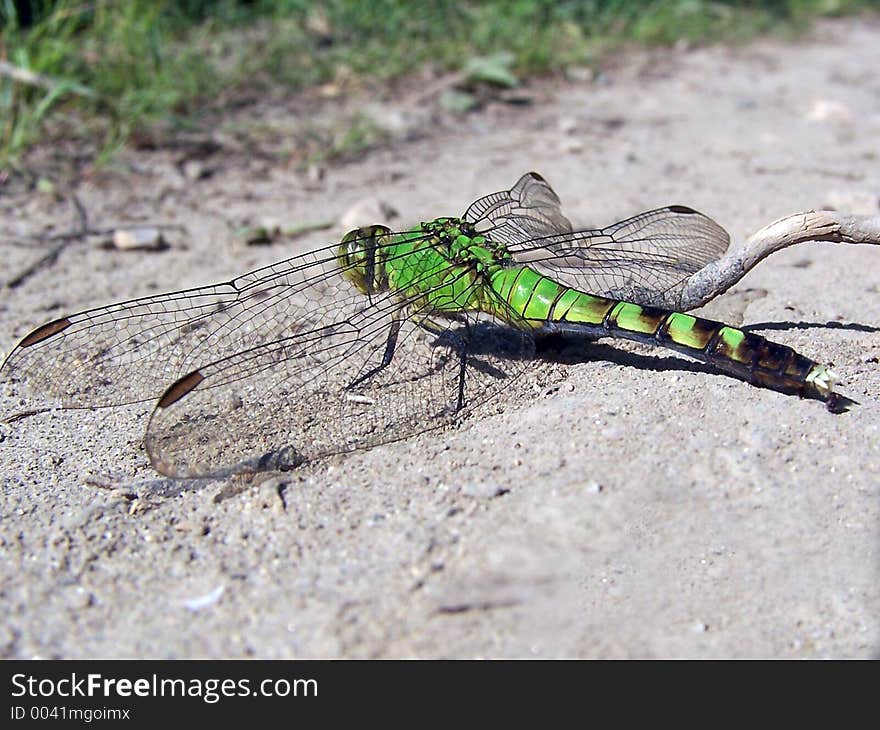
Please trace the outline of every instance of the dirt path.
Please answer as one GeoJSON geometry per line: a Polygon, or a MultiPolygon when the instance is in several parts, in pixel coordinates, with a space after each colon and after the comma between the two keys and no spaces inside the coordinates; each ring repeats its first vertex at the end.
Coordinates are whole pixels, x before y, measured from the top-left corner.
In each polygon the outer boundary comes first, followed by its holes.
{"type": "MultiPolygon", "coordinates": [[[[42,415],[3,427],[0,448],[0,654],[19,657],[583,656],[872,656],[878,648],[878,524],[880,509],[880,249],[810,244],[773,256],[709,310],[834,365],[859,409],[834,417],[817,404],[755,388],[719,375],[691,370],[683,358],[637,346],[600,347],[594,361],[538,365],[491,414],[463,426],[301,469],[233,494],[220,483],[173,497],[132,501],[130,485],[153,477],[140,446],[145,422],[133,409],[42,415]],[[88,475],[108,475],[118,489],[97,488],[88,475]]],[[[327,231],[284,246],[244,247],[232,233],[237,226],[336,220],[356,203],[377,194],[401,213],[398,224],[462,211],[471,200],[537,169],[553,184],[575,223],[592,226],[666,203],[690,204],[727,226],[735,242],[780,215],[822,206],[876,213],[880,194],[880,25],[853,20],[821,25],[811,42],[633,56],[592,83],[536,86],[534,106],[494,106],[449,129],[376,153],[314,181],[259,159],[207,159],[207,178],[169,153],[131,155],[125,171],[102,174],[76,191],[95,225],[146,220],[186,225],[166,232],[172,248],[154,253],[108,251],[93,242],[76,244],[0,299],[0,349],[7,351],[31,327],[65,312],[147,293],[217,281],[326,241],[327,231]]],[[[67,204],[46,196],[0,197],[0,229],[22,233],[68,229],[74,218],[67,204]]],[[[7,281],[46,251],[3,245],[7,281]]],[[[4,387],[0,413],[21,410],[19,395],[4,387]]]]}

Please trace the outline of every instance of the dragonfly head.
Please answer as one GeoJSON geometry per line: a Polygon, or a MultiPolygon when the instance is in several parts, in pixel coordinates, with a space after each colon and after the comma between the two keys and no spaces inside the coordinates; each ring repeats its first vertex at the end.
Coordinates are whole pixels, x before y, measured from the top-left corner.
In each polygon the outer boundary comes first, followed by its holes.
{"type": "Polygon", "coordinates": [[[378,255],[384,239],[391,231],[385,226],[375,225],[351,231],[345,235],[337,248],[337,262],[343,274],[361,293],[370,294],[382,291],[388,288],[388,279],[383,256],[378,255]]]}

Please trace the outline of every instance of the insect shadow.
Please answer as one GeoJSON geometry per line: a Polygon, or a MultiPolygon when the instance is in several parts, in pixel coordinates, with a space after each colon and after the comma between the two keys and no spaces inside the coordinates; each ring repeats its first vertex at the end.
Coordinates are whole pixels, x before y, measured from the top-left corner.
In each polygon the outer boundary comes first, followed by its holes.
{"type": "MultiPolygon", "coordinates": [[[[661,356],[640,354],[599,343],[589,338],[554,333],[536,338],[536,355],[545,361],[563,364],[572,364],[600,360],[615,364],[653,372],[676,371],[701,373],[730,378],[755,385],[747,376],[722,371],[708,364],[668,355],[661,356]]],[[[836,393],[834,398],[826,404],[828,411],[838,414],[844,413],[860,403],[843,395],[836,393]]],[[[764,325],[754,326],[751,328],[760,329],[764,325]]]]}
{"type": "Polygon", "coordinates": [[[824,323],[800,321],[799,322],[781,321],[783,322],[772,322],[754,323],[740,328],[744,331],[749,332],[753,331],[770,330],[782,331],[787,330],[826,329],[837,329],[855,331],[869,333],[875,333],[880,332],[880,327],[873,326],[850,322],[828,321],[824,323]]]}
{"type": "Polygon", "coordinates": [[[464,351],[468,367],[496,378],[506,378],[510,375],[500,367],[500,363],[529,361],[535,358],[535,343],[530,333],[521,331],[504,324],[491,321],[481,321],[477,323],[449,328],[437,336],[431,344],[434,347],[446,347],[460,354],[464,351]],[[496,360],[498,364],[493,363],[489,358],[496,360]]]}
{"type": "Polygon", "coordinates": [[[593,361],[605,361],[615,364],[648,371],[678,371],[719,374],[719,370],[706,364],[671,355],[644,355],[602,343],[590,338],[559,334],[555,333],[536,337],[536,356],[543,361],[571,365],[593,361]]]}

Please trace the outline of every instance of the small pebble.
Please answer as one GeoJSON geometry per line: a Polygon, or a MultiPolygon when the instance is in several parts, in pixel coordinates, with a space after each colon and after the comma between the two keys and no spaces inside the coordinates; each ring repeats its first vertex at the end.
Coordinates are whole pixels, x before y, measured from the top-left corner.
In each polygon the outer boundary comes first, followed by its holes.
{"type": "Polygon", "coordinates": [[[496,484],[482,483],[470,483],[462,486],[461,493],[466,496],[483,499],[490,499],[505,494],[510,490],[496,484]]]}
{"type": "Polygon", "coordinates": [[[342,228],[349,230],[368,225],[386,223],[398,216],[397,211],[388,203],[378,198],[364,198],[353,205],[340,217],[340,224],[342,228]]]}
{"type": "Polygon", "coordinates": [[[842,124],[847,124],[852,123],[853,119],[852,113],[848,106],[835,100],[825,99],[815,99],[805,116],[807,120],[815,122],[828,122],[842,124]]]}
{"type": "Polygon", "coordinates": [[[183,601],[183,606],[192,612],[196,612],[212,605],[218,601],[225,591],[225,586],[221,584],[207,594],[183,601]]]}
{"type": "Polygon", "coordinates": [[[118,229],[114,231],[112,244],[115,248],[121,250],[160,250],[166,247],[167,245],[158,229],[153,227],[145,227],[141,228],[134,228],[118,229]]]}
{"type": "Polygon", "coordinates": [[[202,162],[195,159],[189,159],[184,162],[182,166],[183,175],[190,181],[196,181],[210,177],[213,171],[202,162]]]}

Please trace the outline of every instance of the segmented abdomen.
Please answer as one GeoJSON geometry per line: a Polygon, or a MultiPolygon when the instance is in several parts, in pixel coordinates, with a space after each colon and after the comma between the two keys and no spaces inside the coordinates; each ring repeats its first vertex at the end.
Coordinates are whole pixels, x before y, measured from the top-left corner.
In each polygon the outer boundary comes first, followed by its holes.
{"type": "Polygon", "coordinates": [[[758,385],[779,391],[829,400],[835,375],[826,367],[801,355],[789,347],[769,341],[765,338],[722,323],[678,312],[595,296],[563,286],[526,266],[501,270],[492,278],[493,289],[515,313],[536,330],[593,336],[617,336],[664,347],[687,354],[758,385]]]}

